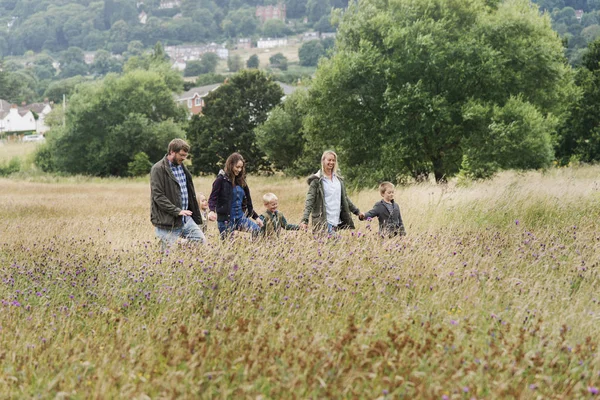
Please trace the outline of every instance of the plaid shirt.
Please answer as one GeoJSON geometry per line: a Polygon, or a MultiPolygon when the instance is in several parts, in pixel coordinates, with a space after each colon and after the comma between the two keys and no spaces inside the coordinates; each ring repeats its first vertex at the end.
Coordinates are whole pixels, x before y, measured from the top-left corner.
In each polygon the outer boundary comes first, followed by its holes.
{"type": "MultiPolygon", "coordinates": [[[[169,161],[172,171],[180,186],[181,190],[182,210],[187,210],[189,203],[189,198],[188,194],[186,176],[182,165],[176,165],[169,161]]],[[[183,217],[183,223],[186,224],[186,217],[183,217]]]]}

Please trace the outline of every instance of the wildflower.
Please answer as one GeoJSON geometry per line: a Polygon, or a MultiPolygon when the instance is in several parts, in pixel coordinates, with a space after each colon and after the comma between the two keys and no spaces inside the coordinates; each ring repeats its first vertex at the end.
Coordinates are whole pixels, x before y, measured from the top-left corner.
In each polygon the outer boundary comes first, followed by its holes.
{"type": "Polygon", "coordinates": [[[454,325],[458,325],[458,321],[456,320],[452,320],[451,319],[450,324],[454,325]]]}
{"type": "Polygon", "coordinates": [[[529,387],[530,390],[535,390],[537,389],[537,385],[533,384],[530,384],[529,387]]]}
{"type": "Polygon", "coordinates": [[[593,386],[589,386],[588,388],[588,392],[593,395],[598,395],[596,394],[600,393],[599,389],[598,388],[593,386]]]}
{"type": "Polygon", "coordinates": [[[517,219],[516,221],[515,219],[515,224],[518,225],[519,225],[520,221],[517,219]]]}
{"type": "Polygon", "coordinates": [[[468,393],[469,392],[469,388],[467,387],[463,387],[463,392],[468,393]]]}

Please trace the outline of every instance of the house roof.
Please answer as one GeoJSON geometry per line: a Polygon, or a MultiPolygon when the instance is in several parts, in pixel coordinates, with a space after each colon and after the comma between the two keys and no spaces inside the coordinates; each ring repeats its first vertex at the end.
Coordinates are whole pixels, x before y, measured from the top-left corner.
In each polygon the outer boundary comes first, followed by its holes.
{"type": "Polygon", "coordinates": [[[209,85],[193,88],[187,91],[182,94],[177,96],[177,101],[182,101],[194,98],[197,94],[200,98],[205,96],[212,91],[218,88],[222,83],[215,84],[209,85]]]}
{"type": "MultiPolygon", "coordinates": [[[[20,116],[24,116],[31,111],[32,111],[38,114],[42,112],[45,107],[49,103],[33,103],[31,104],[17,107],[17,111],[20,116]]],[[[2,119],[8,115],[10,111],[13,106],[12,104],[0,98],[0,119],[2,119]]]]}
{"type": "Polygon", "coordinates": [[[11,107],[11,104],[6,101],[2,99],[0,99],[0,119],[2,119],[8,114],[11,107]]]}
{"type": "Polygon", "coordinates": [[[26,106],[26,108],[38,114],[40,114],[48,104],[49,103],[33,103],[26,106]]]}

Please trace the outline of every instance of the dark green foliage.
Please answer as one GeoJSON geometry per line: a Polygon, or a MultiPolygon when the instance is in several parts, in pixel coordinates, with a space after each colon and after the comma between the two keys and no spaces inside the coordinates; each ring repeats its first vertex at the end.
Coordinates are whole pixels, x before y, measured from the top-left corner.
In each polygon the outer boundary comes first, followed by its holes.
{"type": "MultiPolygon", "coordinates": [[[[34,162],[36,166],[45,172],[52,173],[56,172],[56,164],[53,157],[53,153],[52,148],[50,143],[49,143],[51,139],[48,139],[48,141],[38,147],[35,153],[34,158],[34,162]]],[[[53,134],[57,134],[56,130],[53,134]]]]}
{"type": "Polygon", "coordinates": [[[286,71],[288,67],[288,59],[281,53],[276,53],[276,54],[272,56],[269,58],[270,66],[273,68],[277,68],[283,71],[286,71]]]}
{"type": "Polygon", "coordinates": [[[256,132],[257,142],[260,148],[267,156],[273,167],[291,174],[295,174],[294,167],[296,162],[302,155],[305,143],[302,126],[305,113],[305,104],[308,98],[308,91],[304,89],[298,89],[286,98],[284,103],[276,107],[271,111],[267,120],[261,125],[256,128],[256,132]]]}
{"type": "Polygon", "coordinates": [[[262,28],[263,35],[264,37],[275,38],[284,37],[291,33],[289,29],[286,25],[284,21],[276,19],[266,20],[262,28]]]}
{"type": "Polygon", "coordinates": [[[438,182],[459,172],[465,155],[485,161],[488,155],[468,155],[469,146],[495,142],[494,135],[503,134],[502,148],[488,168],[537,168],[550,162],[550,136],[564,117],[574,92],[569,66],[565,65],[560,41],[545,18],[525,0],[498,2],[493,8],[484,0],[460,2],[445,0],[410,1],[400,0],[385,6],[377,0],[365,0],[345,13],[337,37],[336,52],[330,60],[321,61],[310,91],[309,114],[303,127],[309,144],[317,148],[331,147],[339,151],[342,162],[353,167],[344,173],[360,185],[371,185],[380,180],[396,181],[407,176],[419,177],[432,172],[438,182]],[[474,109],[483,110],[477,113],[475,125],[471,115],[474,109]],[[539,158],[531,154],[540,149],[539,158]],[[512,156],[520,157],[518,162],[511,160],[512,156]]]}
{"type": "Polygon", "coordinates": [[[20,171],[21,166],[21,162],[19,158],[15,157],[16,158],[11,158],[10,161],[6,162],[0,163],[0,176],[7,176],[20,171]]]}
{"type": "Polygon", "coordinates": [[[141,176],[145,175],[149,173],[152,166],[152,164],[147,154],[143,152],[138,152],[134,157],[132,161],[128,163],[128,175],[133,176],[141,176]]]}
{"type": "Polygon", "coordinates": [[[195,86],[202,86],[209,85],[217,83],[221,83],[225,81],[226,77],[224,75],[211,73],[207,74],[201,75],[196,79],[195,86]]]}
{"type": "Polygon", "coordinates": [[[153,160],[158,160],[164,155],[167,144],[173,137],[181,137],[183,133],[179,125],[185,120],[185,111],[176,105],[165,79],[158,72],[135,70],[120,77],[108,75],[104,81],[78,86],[76,92],[71,96],[66,115],[66,128],[52,131],[48,143],[49,148],[45,148],[38,157],[48,165],[42,168],[73,174],[85,174],[99,176],[124,176],[128,174],[128,164],[136,153],[144,152],[153,160]],[[44,153],[48,151],[52,154],[50,158],[44,153]]]}
{"type": "Polygon", "coordinates": [[[325,55],[325,50],[323,46],[320,41],[316,40],[312,40],[303,44],[300,48],[298,53],[300,65],[305,66],[317,66],[319,59],[325,55]]]}
{"type": "Polygon", "coordinates": [[[218,56],[214,53],[206,53],[201,56],[200,60],[196,60],[188,61],[184,72],[184,76],[196,76],[210,73],[214,73],[219,60],[218,56]]]}
{"type": "Polygon", "coordinates": [[[560,139],[557,151],[557,155],[562,164],[567,164],[572,160],[587,162],[595,162],[600,161],[600,110],[598,106],[600,102],[600,39],[589,45],[589,49],[583,60],[581,68],[577,71],[576,82],[581,91],[581,95],[577,101],[573,103],[570,116],[562,128],[560,139]]]}
{"type": "Polygon", "coordinates": [[[252,68],[257,69],[259,66],[259,59],[257,55],[255,54],[254,54],[250,56],[246,63],[246,67],[248,68],[252,68]]]}
{"type": "Polygon", "coordinates": [[[146,46],[152,46],[158,41],[170,44],[196,42],[221,42],[225,39],[252,36],[280,37],[294,33],[299,33],[306,28],[300,20],[307,16],[311,25],[316,23],[324,30],[332,7],[346,7],[347,0],[285,0],[288,19],[294,19],[296,32],[291,32],[288,24],[278,20],[270,20],[261,25],[260,20],[255,15],[255,6],[277,4],[277,1],[257,1],[251,0],[229,1],[182,1],[181,6],[170,9],[160,9],[160,1],[103,0],[97,1],[63,0],[59,1],[4,0],[0,4],[0,14],[4,25],[14,17],[18,18],[7,34],[0,33],[0,57],[8,55],[19,55],[29,50],[36,52],[44,50],[57,53],[71,47],[78,47],[88,51],[103,49],[119,54],[124,54],[130,41],[140,41],[146,46]],[[141,10],[147,14],[146,24],[141,24],[138,18],[141,10]],[[179,18],[174,18],[177,14],[181,14],[179,18]]]}
{"type": "Polygon", "coordinates": [[[51,101],[58,103],[63,103],[63,93],[68,100],[71,94],[75,91],[75,87],[80,84],[86,81],[86,78],[79,76],[74,77],[56,81],[50,83],[43,96],[46,97],[51,101]]]}
{"type": "Polygon", "coordinates": [[[242,69],[243,67],[243,61],[240,55],[238,54],[234,54],[236,55],[230,55],[228,58],[227,62],[228,70],[231,72],[236,72],[242,69]]]}
{"type": "Polygon", "coordinates": [[[227,82],[204,98],[207,106],[203,107],[203,116],[194,116],[191,120],[187,134],[191,145],[192,169],[195,174],[204,173],[216,173],[230,154],[237,151],[243,155],[247,162],[246,169],[251,172],[267,169],[269,164],[257,144],[254,129],[266,120],[270,110],[279,103],[283,93],[279,85],[274,82],[263,73],[257,70],[244,70],[230,78],[227,82]]]}

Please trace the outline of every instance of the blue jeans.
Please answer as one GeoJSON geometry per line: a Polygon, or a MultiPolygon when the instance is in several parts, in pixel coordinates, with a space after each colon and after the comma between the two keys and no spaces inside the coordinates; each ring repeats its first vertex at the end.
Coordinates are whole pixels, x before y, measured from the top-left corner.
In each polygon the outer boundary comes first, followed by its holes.
{"type": "Polygon", "coordinates": [[[220,233],[221,239],[225,239],[225,237],[229,236],[235,230],[251,232],[254,239],[260,233],[260,229],[258,225],[250,219],[245,217],[244,217],[231,221],[218,221],[218,228],[220,233]]]}
{"type": "Polygon", "coordinates": [[[199,241],[206,244],[206,239],[204,234],[200,228],[191,217],[186,217],[186,223],[181,227],[173,229],[165,229],[157,227],[155,228],[156,236],[160,239],[163,250],[173,245],[180,236],[191,241],[199,241]]]}

